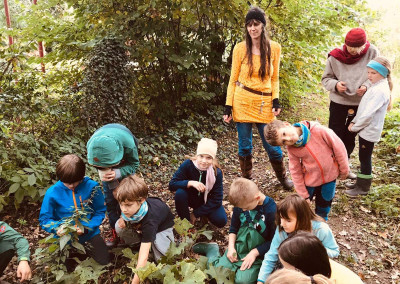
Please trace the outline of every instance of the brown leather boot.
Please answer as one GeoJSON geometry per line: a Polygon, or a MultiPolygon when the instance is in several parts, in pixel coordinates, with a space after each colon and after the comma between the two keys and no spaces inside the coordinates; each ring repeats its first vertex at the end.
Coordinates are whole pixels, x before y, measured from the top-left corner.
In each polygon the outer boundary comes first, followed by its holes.
{"type": "Polygon", "coordinates": [[[242,176],[244,178],[251,179],[253,163],[252,165],[252,155],[246,156],[240,156],[239,154],[239,159],[242,176]]]}
{"type": "Polygon", "coordinates": [[[294,184],[293,183],[291,179],[287,177],[286,170],[283,160],[282,158],[282,161],[272,161],[270,160],[273,170],[274,169],[276,176],[281,184],[286,190],[290,190],[292,189],[294,184]]]}

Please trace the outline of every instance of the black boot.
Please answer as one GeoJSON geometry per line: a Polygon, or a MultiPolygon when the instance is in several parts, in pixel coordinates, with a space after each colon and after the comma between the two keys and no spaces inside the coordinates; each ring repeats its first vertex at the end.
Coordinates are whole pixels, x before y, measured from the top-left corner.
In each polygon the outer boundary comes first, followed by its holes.
{"type": "Polygon", "coordinates": [[[252,156],[251,154],[248,156],[240,156],[239,154],[239,159],[242,176],[244,178],[251,179],[253,163],[252,162],[252,156]]]}
{"type": "Polygon", "coordinates": [[[350,197],[356,197],[359,195],[367,195],[370,189],[372,181],[372,175],[366,175],[358,174],[356,183],[354,188],[345,191],[345,194],[350,197]]]}
{"type": "Polygon", "coordinates": [[[274,161],[270,160],[273,169],[274,169],[276,176],[281,184],[286,190],[290,190],[292,189],[294,185],[291,179],[287,177],[286,170],[283,160],[283,159],[280,161],[274,161]]]}

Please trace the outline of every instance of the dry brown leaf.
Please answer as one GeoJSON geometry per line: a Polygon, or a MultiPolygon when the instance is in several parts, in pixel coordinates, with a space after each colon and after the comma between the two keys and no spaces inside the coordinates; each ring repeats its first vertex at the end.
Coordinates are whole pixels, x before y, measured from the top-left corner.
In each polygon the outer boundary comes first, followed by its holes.
{"type": "Polygon", "coordinates": [[[360,210],[366,213],[371,213],[371,210],[369,210],[361,205],[360,208],[360,210]]]}
{"type": "Polygon", "coordinates": [[[378,232],[377,234],[381,237],[385,239],[387,239],[388,235],[388,231],[386,230],[383,232],[378,232]]]}

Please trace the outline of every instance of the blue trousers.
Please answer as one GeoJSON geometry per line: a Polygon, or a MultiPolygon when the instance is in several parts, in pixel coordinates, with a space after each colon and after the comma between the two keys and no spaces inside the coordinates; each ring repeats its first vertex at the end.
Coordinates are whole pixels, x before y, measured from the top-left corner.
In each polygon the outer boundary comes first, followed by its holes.
{"type": "MultiPolygon", "coordinates": [[[[181,219],[185,218],[190,221],[190,213],[189,208],[196,209],[201,206],[204,205],[204,201],[203,196],[198,196],[198,191],[193,189],[181,189],[181,188],[176,191],[175,196],[175,205],[178,215],[181,219]]],[[[220,228],[225,226],[227,222],[227,216],[225,211],[222,205],[221,206],[207,213],[207,215],[203,215],[208,218],[211,223],[220,228]]]]}
{"type": "Polygon", "coordinates": [[[115,229],[115,224],[120,217],[121,213],[120,207],[118,201],[114,198],[113,191],[118,183],[118,181],[114,181],[110,182],[102,182],[105,195],[106,208],[108,217],[109,218],[109,222],[111,229],[115,229]]]}
{"type": "Polygon", "coordinates": [[[334,197],[335,195],[336,184],[336,180],[329,182],[316,187],[312,187],[306,186],[307,189],[310,196],[310,200],[312,201],[315,195],[316,199],[316,206],[315,213],[320,216],[326,220],[328,220],[328,215],[331,209],[331,205],[334,197]]]}
{"type": "MultiPolygon", "coordinates": [[[[245,157],[251,155],[253,147],[252,140],[252,133],[253,123],[244,123],[236,122],[236,126],[238,133],[238,140],[239,156],[243,156],[245,157]]],[[[265,140],[263,131],[266,124],[262,123],[255,123],[262,141],[263,146],[267,153],[271,161],[282,161],[283,157],[281,147],[279,146],[272,146],[265,140]]]]}

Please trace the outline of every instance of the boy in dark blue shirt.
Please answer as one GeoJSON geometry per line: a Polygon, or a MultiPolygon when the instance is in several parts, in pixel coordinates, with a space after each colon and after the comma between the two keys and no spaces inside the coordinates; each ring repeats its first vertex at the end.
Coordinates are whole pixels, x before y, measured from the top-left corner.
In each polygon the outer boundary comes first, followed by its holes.
{"type": "Polygon", "coordinates": [[[276,227],[275,223],[276,205],[273,199],[264,195],[253,181],[243,178],[238,178],[232,183],[229,193],[229,200],[234,206],[229,235],[228,249],[222,257],[215,258],[218,253],[217,244],[210,244],[198,243],[193,248],[194,251],[200,253],[206,253],[209,260],[214,266],[222,266],[236,272],[235,283],[256,283],[258,272],[260,268],[265,254],[269,249],[276,227]]]}

